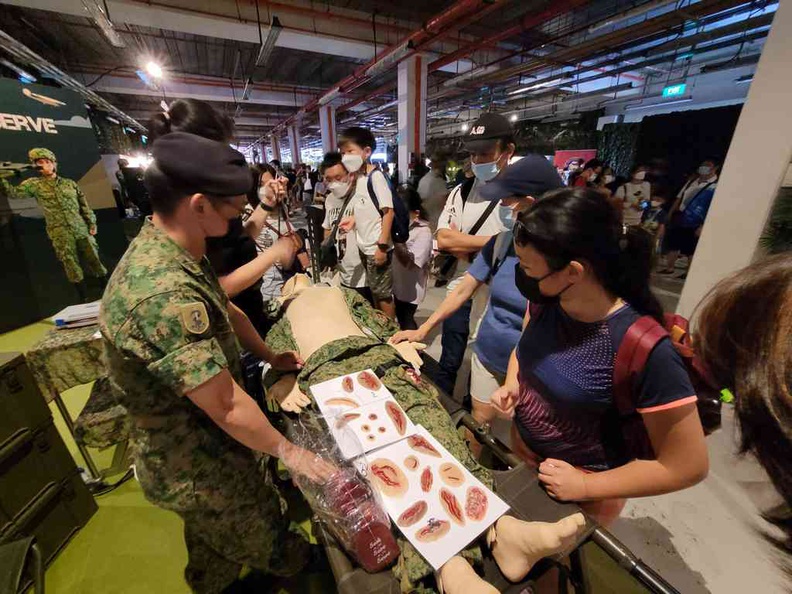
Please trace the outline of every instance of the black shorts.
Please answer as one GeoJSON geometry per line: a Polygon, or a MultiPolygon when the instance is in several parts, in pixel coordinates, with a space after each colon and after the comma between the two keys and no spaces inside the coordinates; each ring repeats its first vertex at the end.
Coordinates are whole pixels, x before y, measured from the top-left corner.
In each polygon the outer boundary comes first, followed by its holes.
{"type": "Polygon", "coordinates": [[[663,242],[663,253],[667,253],[673,251],[677,251],[686,256],[693,256],[699,239],[695,234],[696,228],[676,226],[670,226],[666,231],[663,242]]]}

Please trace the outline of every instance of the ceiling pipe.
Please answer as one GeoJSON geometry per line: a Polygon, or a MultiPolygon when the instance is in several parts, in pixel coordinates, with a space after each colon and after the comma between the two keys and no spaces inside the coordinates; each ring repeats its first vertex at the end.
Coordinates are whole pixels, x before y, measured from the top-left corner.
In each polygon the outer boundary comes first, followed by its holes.
{"type": "Polygon", "coordinates": [[[525,15],[519,24],[481,40],[465,46],[430,63],[428,67],[430,72],[435,71],[476,51],[485,47],[493,45],[537,26],[559,15],[580,7],[588,2],[588,0],[556,0],[546,9],[538,13],[525,15]]]}
{"type": "MultiPolygon", "coordinates": [[[[596,38],[586,44],[579,44],[568,49],[561,50],[549,56],[507,69],[503,69],[492,75],[484,77],[486,85],[499,80],[525,74],[527,70],[534,72],[541,70],[549,59],[554,62],[567,65],[588,55],[605,50],[611,52],[620,41],[624,44],[639,44],[648,42],[647,37],[651,33],[665,32],[676,18],[690,18],[691,12],[695,9],[694,16],[700,18],[718,13],[736,4],[741,4],[740,0],[703,0],[686,11],[685,16],[673,16],[673,13],[668,13],[647,21],[596,38]]],[[[443,97],[459,95],[464,89],[447,88],[430,96],[430,101],[443,97]]],[[[611,61],[618,64],[623,57],[620,56],[611,61]]],[[[624,72],[637,69],[633,68],[619,69],[624,72]]],[[[597,78],[610,75],[606,73],[597,78]]],[[[744,9],[736,12],[745,12],[744,9]]]]}
{"type": "MultiPolygon", "coordinates": [[[[458,0],[452,6],[431,18],[424,26],[416,30],[398,43],[390,46],[374,59],[356,69],[353,73],[335,85],[343,92],[354,90],[370,79],[365,74],[383,60],[391,60],[390,56],[395,53],[400,52],[411,43],[415,46],[425,42],[430,38],[436,37],[438,33],[453,26],[454,22],[466,16],[473,11],[481,12],[487,3],[485,0],[458,0]]],[[[299,112],[282,123],[276,128],[281,129],[289,125],[298,117],[314,110],[319,104],[320,97],[303,106],[299,112]]]]}

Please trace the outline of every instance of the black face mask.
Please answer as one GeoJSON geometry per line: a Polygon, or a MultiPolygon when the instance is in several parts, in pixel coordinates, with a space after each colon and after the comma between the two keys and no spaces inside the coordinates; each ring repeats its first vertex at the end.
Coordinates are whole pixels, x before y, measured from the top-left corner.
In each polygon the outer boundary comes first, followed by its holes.
{"type": "Polygon", "coordinates": [[[551,305],[559,302],[562,293],[572,286],[571,283],[556,295],[549,296],[541,293],[539,285],[541,281],[558,271],[552,271],[545,275],[539,278],[531,277],[527,275],[518,262],[515,265],[515,282],[519,292],[531,303],[539,305],[551,305]]]}

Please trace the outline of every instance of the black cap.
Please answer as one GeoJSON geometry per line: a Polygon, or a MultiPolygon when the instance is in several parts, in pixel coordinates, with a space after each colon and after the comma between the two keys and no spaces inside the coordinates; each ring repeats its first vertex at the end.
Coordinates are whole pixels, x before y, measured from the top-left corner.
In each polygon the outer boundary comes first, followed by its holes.
{"type": "Polygon", "coordinates": [[[513,131],[512,126],[506,118],[501,115],[494,113],[485,113],[472,124],[465,138],[465,148],[471,152],[478,152],[489,149],[497,138],[513,136],[513,131]]]}
{"type": "Polygon", "coordinates": [[[547,192],[564,186],[554,166],[542,155],[530,154],[503,169],[495,178],[484,184],[479,190],[479,195],[488,200],[498,200],[513,196],[531,196],[537,198],[547,192]]]}
{"type": "Polygon", "coordinates": [[[152,147],[152,153],[157,169],[167,176],[174,185],[198,192],[221,197],[245,195],[252,188],[253,180],[244,157],[240,152],[230,147],[227,143],[215,141],[196,135],[183,132],[172,132],[157,138],[152,147]]]}

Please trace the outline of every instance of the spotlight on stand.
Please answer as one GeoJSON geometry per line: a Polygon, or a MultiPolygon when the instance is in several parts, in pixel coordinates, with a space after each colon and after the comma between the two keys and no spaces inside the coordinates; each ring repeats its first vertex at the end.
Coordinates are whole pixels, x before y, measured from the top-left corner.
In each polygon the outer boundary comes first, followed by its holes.
{"type": "Polygon", "coordinates": [[[163,74],[162,66],[153,61],[149,61],[145,67],[146,72],[152,77],[157,79],[162,78],[163,74]]]}

